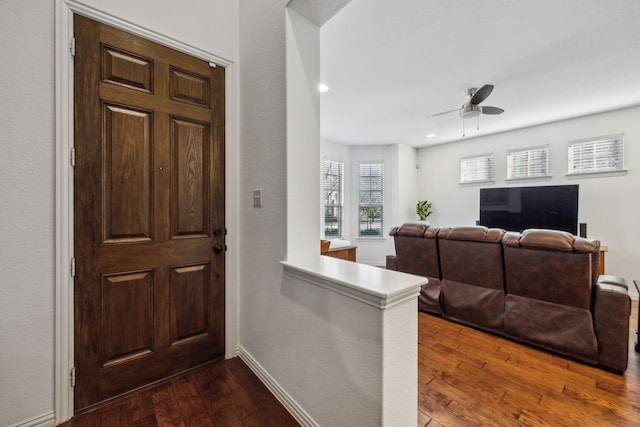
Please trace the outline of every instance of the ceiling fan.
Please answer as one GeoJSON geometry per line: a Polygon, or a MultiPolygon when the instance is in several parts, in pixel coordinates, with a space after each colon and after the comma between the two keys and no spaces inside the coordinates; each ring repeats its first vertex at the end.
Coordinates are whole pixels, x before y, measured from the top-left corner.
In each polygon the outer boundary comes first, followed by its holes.
{"type": "Polygon", "coordinates": [[[490,95],[493,90],[494,86],[490,84],[486,84],[479,89],[473,88],[468,89],[466,93],[468,101],[462,105],[460,109],[456,109],[443,112],[434,115],[434,117],[458,111],[461,118],[465,119],[478,117],[482,114],[495,115],[502,114],[504,110],[497,107],[478,105],[481,103],[490,95]]]}

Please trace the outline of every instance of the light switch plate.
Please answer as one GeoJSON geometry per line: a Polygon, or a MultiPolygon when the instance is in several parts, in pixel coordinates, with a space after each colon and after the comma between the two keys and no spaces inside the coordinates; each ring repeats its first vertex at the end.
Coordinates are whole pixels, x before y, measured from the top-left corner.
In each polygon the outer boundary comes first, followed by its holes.
{"type": "Polygon", "coordinates": [[[253,204],[254,208],[262,207],[262,189],[254,189],[253,192],[253,204]]]}

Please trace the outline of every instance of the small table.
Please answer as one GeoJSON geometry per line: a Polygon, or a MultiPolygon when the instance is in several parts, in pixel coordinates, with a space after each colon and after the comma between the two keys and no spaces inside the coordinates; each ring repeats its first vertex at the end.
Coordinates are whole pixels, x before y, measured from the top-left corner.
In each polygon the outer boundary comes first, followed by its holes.
{"type": "MultiPolygon", "coordinates": [[[[635,350],[636,352],[640,352],[640,343],[638,338],[640,329],[640,302],[639,300],[638,309],[639,313],[638,314],[638,326],[636,330],[636,337],[635,350]]],[[[640,296],[640,280],[633,280],[634,285],[640,296]]]]}
{"type": "Polygon", "coordinates": [[[356,252],[357,246],[345,246],[347,247],[342,247],[330,249],[323,254],[327,256],[343,259],[354,262],[356,261],[356,252]]]}

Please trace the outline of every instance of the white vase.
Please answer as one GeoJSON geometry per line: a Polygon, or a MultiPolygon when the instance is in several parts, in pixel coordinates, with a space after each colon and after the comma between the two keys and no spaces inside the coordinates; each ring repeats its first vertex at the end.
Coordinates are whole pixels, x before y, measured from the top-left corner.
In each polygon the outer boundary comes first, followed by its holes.
{"type": "Polygon", "coordinates": [[[414,221],[414,223],[420,224],[428,226],[430,226],[430,221],[428,220],[416,220],[418,221],[414,221]]]}

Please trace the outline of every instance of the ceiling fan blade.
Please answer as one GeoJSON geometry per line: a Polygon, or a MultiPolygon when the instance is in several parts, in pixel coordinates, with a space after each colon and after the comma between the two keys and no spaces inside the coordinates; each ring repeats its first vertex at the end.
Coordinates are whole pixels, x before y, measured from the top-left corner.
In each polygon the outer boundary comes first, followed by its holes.
{"type": "Polygon", "coordinates": [[[487,106],[483,106],[481,107],[483,115],[484,114],[495,115],[501,114],[505,111],[502,109],[497,107],[487,106]]]}
{"type": "Polygon", "coordinates": [[[443,115],[458,111],[461,110],[458,108],[456,109],[447,111],[435,114],[431,117],[434,117],[443,115]]]}
{"type": "Polygon", "coordinates": [[[471,104],[476,105],[484,101],[491,93],[494,87],[494,86],[490,84],[486,84],[481,88],[477,91],[475,93],[472,97],[470,101],[471,104]]]}

